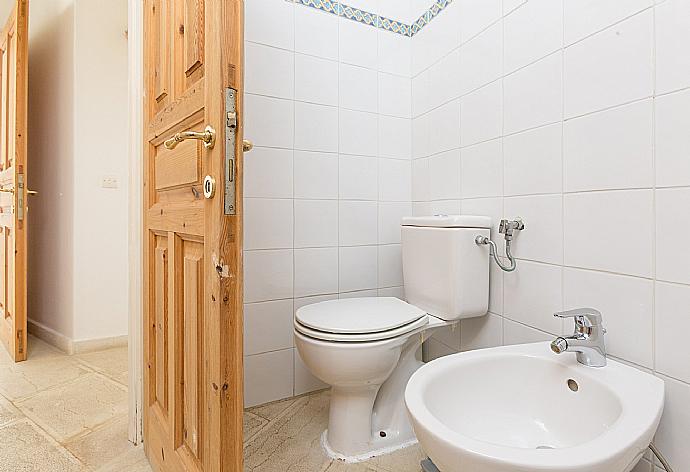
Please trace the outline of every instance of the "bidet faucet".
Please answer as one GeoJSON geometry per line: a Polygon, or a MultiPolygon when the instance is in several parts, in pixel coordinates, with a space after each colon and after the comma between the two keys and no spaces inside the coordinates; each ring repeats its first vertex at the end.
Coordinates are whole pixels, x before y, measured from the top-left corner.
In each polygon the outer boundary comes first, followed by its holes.
{"type": "Polygon", "coordinates": [[[576,352],[576,357],[578,362],[586,366],[593,367],[603,367],[607,364],[605,343],[604,338],[606,331],[602,324],[602,315],[598,310],[591,308],[580,308],[578,309],[555,313],[554,316],[560,318],[574,318],[575,324],[575,331],[573,335],[568,337],[559,337],[551,343],[551,350],[557,354],[561,354],[565,352],[576,352]]]}

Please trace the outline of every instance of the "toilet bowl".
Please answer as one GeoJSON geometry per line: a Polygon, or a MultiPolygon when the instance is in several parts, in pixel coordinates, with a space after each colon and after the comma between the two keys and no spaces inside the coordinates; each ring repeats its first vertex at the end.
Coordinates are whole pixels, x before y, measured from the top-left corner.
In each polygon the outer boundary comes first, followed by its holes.
{"type": "Polygon", "coordinates": [[[453,324],[434,317],[396,298],[375,298],[371,297],[328,301],[306,306],[297,311],[294,324],[296,345],[305,364],[314,376],[331,386],[329,425],[324,437],[324,445],[331,456],[343,460],[355,462],[402,447],[416,441],[404,404],[404,389],[411,375],[422,365],[421,352],[422,343],[435,329],[453,324]],[[360,323],[370,315],[375,319],[376,312],[388,321],[374,326],[360,323]],[[338,332],[334,325],[338,320],[350,322],[353,328],[349,333],[338,332]],[[308,318],[310,313],[320,313],[322,317],[319,323],[304,324],[301,320],[308,318]]]}
{"type": "Polygon", "coordinates": [[[422,365],[421,344],[439,328],[456,325],[460,319],[485,315],[488,308],[489,256],[487,247],[475,244],[476,235],[489,236],[490,218],[475,216],[436,216],[421,218],[403,218],[402,245],[404,286],[408,302],[392,297],[371,297],[331,300],[301,307],[295,314],[294,323],[295,344],[304,363],[314,376],[331,386],[331,394],[328,429],[324,432],[323,445],[330,456],[349,462],[356,462],[397,449],[416,442],[404,402],[405,388],[410,377],[422,365]]]}

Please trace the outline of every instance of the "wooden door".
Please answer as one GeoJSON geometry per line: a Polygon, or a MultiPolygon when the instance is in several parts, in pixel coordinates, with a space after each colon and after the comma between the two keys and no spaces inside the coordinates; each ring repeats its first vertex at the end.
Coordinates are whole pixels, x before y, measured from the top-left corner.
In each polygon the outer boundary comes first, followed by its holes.
{"type": "Polygon", "coordinates": [[[243,13],[243,0],[145,0],[144,61],[145,90],[144,105],[144,289],[144,449],[155,471],[242,471],[242,395],[242,214],[241,189],[242,159],[243,13]],[[211,137],[203,131],[209,126],[215,129],[215,143],[185,138],[185,132],[198,132],[197,138],[211,137]],[[225,110],[229,95],[235,93],[237,118],[225,110]],[[215,195],[205,195],[205,177],[216,180],[215,195]],[[234,183],[237,199],[225,194],[225,182],[234,183]]]}
{"type": "Polygon", "coordinates": [[[2,272],[0,276],[0,339],[15,361],[25,360],[27,355],[27,287],[26,283],[27,253],[27,221],[28,215],[27,196],[32,192],[27,189],[27,125],[28,73],[28,0],[17,0],[0,36],[0,203],[0,253],[2,272]]]}

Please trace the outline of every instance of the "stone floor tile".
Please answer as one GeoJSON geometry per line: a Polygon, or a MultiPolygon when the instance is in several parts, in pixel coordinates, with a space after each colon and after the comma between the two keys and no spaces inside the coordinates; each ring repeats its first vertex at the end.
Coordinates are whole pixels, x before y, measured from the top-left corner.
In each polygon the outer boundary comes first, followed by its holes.
{"type": "Polygon", "coordinates": [[[89,367],[97,371],[102,373],[115,380],[122,383],[122,378],[127,378],[128,364],[128,350],[127,346],[113,348],[75,355],[75,358],[89,367]]]}
{"type": "Polygon", "coordinates": [[[128,419],[126,414],[118,417],[100,426],[94,430],[81,435],[76,436],[64,443],[65,447],[84,464],[91,469],[97,469],[121,457],[130,451],[137,449],[128,439],[128,419]]]}
{"type": "Polygon", "coordinates": [[[9,401],[0,396],[0,427],[24,417],[24,415],[9,401]]]}
{"type": "Polygon", "coordinates": [[[0,366],[0,394],[13,401],[32,395],[51,387],[69,382],[89,372],[68,356],[52,356],[50,357],[40,357],[36,359],[30,359],[23,362],[0,366]]]}
{"type": "Polygon", "coordinates": [[[25,415],[34,421],[60,442],[94,428],[115,417],[127,413],[127,392],[125,387],[96,373],[91,373],[69,383],[47,390],[15,404],[25,415]]]}
{"type": "Polygon", "coordinates": [[[113,460],[107,464],[97,469],[96,472],[152,472],[152,468],[150,466],[146,457],[142,446],[137,446],[121,456],[113,460]]]}
{"type": "Polygon", "coordinates": [[[0,472],[78,472],[83,470],[82,465],[70,453],[42,431],[27,418],[4,426],[0,428],[0,472]]]}

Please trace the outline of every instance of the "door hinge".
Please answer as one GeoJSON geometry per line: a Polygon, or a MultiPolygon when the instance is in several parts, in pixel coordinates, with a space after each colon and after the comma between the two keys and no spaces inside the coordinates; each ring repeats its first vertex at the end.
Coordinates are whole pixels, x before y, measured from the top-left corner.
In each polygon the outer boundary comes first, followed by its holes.
{"type": "Polygon", "coordinates": [[[24,343],[23,330],[19,330],[17,332],[18,350],[19,354],[24,352],[24,343]]]}

